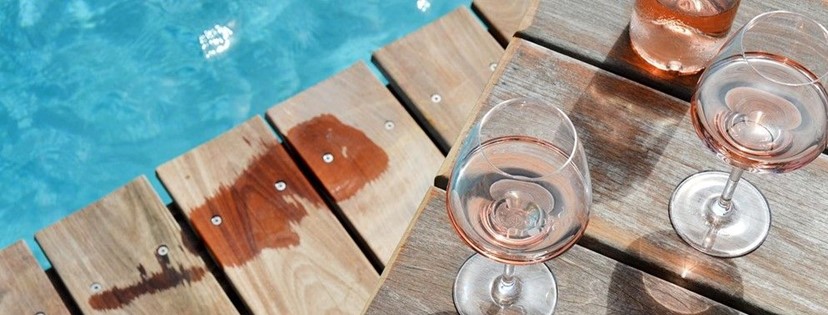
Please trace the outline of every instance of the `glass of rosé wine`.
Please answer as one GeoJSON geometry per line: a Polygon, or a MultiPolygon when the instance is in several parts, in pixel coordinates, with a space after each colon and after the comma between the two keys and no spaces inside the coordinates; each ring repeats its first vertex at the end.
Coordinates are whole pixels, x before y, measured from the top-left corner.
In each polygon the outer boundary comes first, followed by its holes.
{"type": "Polygon", "coordinates": [[[730,173],[708,171],[689,176],[675,190],[669,204],[670,220],[677,234],[692,247],[708,255],[720,257],[738,257],[748,254],[760,246],[768,235],[771,223],[771,213],[767,200],[755,186],[741,178],[743,172],[764,173],[783,173],[799,169],[817,158],[826,147],[826,133],[828,96],[822,82],[828,72],[828,32],[824,26],[800,14],[776,10],[756,16],[731,37],[709,64],[701,77],[691,102],[690,117],[697,133],[709,149],[733,167],[730,173]]]}
{"type": "Polygon", "coordinates": [[[460,147],[460,153],[452,171],[447,191],[447,208],[450,221],[463,240],[478,253],[470,257],[459,270],[454,286],[454,303],[460,314],[552,314],[557,300],[557,288],[553,274],[543,262],[559,256],[573,246],[586,229],[592,197],[590,179],[585,154],[573,124],[562,110],[536,99],[520,98],[505,101],[495,106],[473,127],[460,147]]]}

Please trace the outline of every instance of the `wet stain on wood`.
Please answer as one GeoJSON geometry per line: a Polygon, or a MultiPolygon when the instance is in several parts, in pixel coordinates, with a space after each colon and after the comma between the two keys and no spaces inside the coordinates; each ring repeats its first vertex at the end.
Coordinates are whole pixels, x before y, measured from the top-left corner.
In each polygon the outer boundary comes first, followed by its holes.
{"type": "Polygon", "coordinates": [[[122,288],[117,286],[102,292],[92,295],[89,300],[89,305],[95,310],[102,311],[120,309],[124,307],[139,297],[152,294],[180,286],[189,284],[200,281],[206,275],[206,270],[202,267],[198,266],[187,268],[180,264],[175,268],[171,262],[169,256],[165,256],[155,255],[162,269],[160,272],[149,274],[143,265],[139,265],[137,269],[140,275],[140,281],[128,286],[122,288]]]}
{"type": "Polygon", "coordinates": [[[323,114],[297,125],[289,130],[287,135],[291,142],[301,146],[307,146],[308,154],[303,154],[306,161],[324,183],[335,200],[343,201],[352,197],[368,183],[378,178],[388,167],[389,159],[387,153],[360,130],[343,123],[331,114],[323,114]],[[321,156],[330,153],[334,158],[331,163],[326,163],[321,156]]]}
{"type": "Polygon", "coordinates": [[[308,200],[310,205],[322,208],[324,204],[293,162],[282,146],[276,142],[268,143],[264,142],[266,149],[265,153],[256,157],[230,186],[223,186],[203,204],[192,211],[189,217],[198,234],[202,237],[218,263],[221,267],[234,267],[243,265],[256,257],[265,249],[287,248],[299,245],[300,238],[291,225],[298,225],[308,213],[303,203],[295,201],[301,199],[308,200]],[[286,188],[282,191],[277,191],[273,185],[278,181],[286,182],[286,188]],[[215,216],[221,216],[221,224],[215,226],[210,220],[215,216]]]}

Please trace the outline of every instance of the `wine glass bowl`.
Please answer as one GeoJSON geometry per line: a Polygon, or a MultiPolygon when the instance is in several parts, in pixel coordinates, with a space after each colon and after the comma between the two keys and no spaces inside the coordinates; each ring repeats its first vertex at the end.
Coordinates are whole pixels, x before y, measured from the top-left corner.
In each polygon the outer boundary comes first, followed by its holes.
{"type": "Polygon", "coordinates": [[[768,81],[780,85],[797,86],[810,85],[818,82],[828,76],[828,32],[823,25],[801,14],[785,11],[774,11],[761,14],[755,17],[743,26],[720,52],[717,59],[732,55],[741,55],[743,60],[747,61],[753,71],[768,81]],[[760,59],[749,58],[755,54],[780,57],[785,61],[793,61],[789,64],[804,72],[798,73],[787,71],[775,71],[779,68],[761,66],[767,63],[760,59]],[[760,61],[754,64],[753,60],[760,61]]]}
{"type": "Polygon", "coordinates": [[[566,167],[570,162],[569,155],[545,142],[532,138],[504,137],[487,141],[471,153],[463,168],[456,174],[456,178],[475,178],[468,182],[452,182],[448,190],[451,200],[449,207],[450,218],[459,235],[472,247],[485,256],[504,263],[519,264],[530,264],[547,260],[556,256],[573,245],[583,231],[588,217],[588,212],[573,211],[572,208],[587,209],[584,186],[584,182],[572,182],[570,178],[584,178],[577,167],[566,167]],[[566,200],[564,195],[579,195],[578,199],[566,200]]]}
{"type": "Polygon", "coordinates": [[[733,168],[730,174],[719,172],[702,172],[688,177],[675,190],[670,202],[670,219],[678,235],[692,247],[712,256],[736,257],[748,254],[760,246],[768,234],[771,222],[770,208],[766,199],[754,185],[740,178],[743,172],[764,173],[783,173],[799,169],[817,158],[826,147],[828,126],[828,95],[821,81],[828,72],[828,31],[818,23],[800,14],[782,11],[760,14],[742,27],[723,47],[702,75],[691,101],[690,117],[697,134],[708,148],[733,168]]]}
{"type": "Polygon", "coordinates": [[[459,271],[455,286],[455,304],[460,313],[478,313],[495,309],[516,308],[534,314],[552,313],[556,291],[554,278],[548,268],[540,263],[558,256],[573,246],[583,233],[587,225],[591,200],[591,186],[584,152],[571,121],[560,109],[534,99],[520,98],[506,101],[494,106],[472,129],[462,145],[448,185],[447,194],[447,208],[450,220],[459,236],[480,255],[472,256],[459,271]]]}
{"type": "Polygon", "coordinates": [[[789,85],[776,83],[753,71],[751,67],[775,72],[777,78],[783,78],[782,73],[787,73],[787,82],[810,82],[814,77],[810,72],[791,60],[785,60],[778,56],[755,52],[744,57],[736,56],[711,65],[702,77],[698,88],[691,102],[691,119],[697,132],[708,147],[731,164],[751,172],[772,173],[788,172],[800,168],[819,156],[826,146],[826,92],[821,84],[789,85]]]}

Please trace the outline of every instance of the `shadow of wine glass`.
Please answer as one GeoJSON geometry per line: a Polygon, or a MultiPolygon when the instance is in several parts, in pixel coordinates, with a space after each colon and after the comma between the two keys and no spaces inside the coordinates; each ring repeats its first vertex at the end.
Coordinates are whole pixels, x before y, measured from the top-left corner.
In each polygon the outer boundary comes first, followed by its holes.
{"type": "Polygon", "coordinates": [[[687,107],[677,102],[666,102],[667,98],[630,82],[620,80],[613,75],[599,71],[593,77],[576,102],[570,116],[578,131],[588,155],[588,160],[595,196],[611,196],[615,194],[623,195],[637,182],[647,178],[661,157],[686,113],[687,107]]]}
{"type": "Polygon", "coordinates": [[[643,258],[649,260],[636,265],[643,270],[647,270],[649,274],[623,264],[618,264],[611,275],[607,305],[619,306],[610,310],[607,314],[734,314],[739,312],[710,300],[729,302],[739,300],[743,293],[743,287],[741,275],[735,264],[729,260],[710,257],[694,250],[688,246],[677,247],[669,244],[683,244],[671,229],[649,234],[636,240],[628,246],[626,253],[633,256],[637,260],[643,258]],[[698,281],[703,278],[718,284],[721,288],[714,288],[698,281]],[[704,293],[704,297],[689,291],[704,293]]]}

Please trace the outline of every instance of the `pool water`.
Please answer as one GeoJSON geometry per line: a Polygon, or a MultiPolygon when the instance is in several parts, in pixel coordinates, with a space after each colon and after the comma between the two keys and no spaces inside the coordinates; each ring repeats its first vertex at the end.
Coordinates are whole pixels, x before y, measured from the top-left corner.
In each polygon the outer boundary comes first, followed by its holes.
{"type": "Polygon", "coordinates": [[[431,22],[471,0],[366,0],[362,1],[296,0],[176,1],[172,0],[120,1],[69,0],[65,1],[12,0],[0,2],[0,188],[0,249],[25,238],[44,268],[49,264],[32,239],[36,232],[102,197],[140,175],[147,175],[165,202],[171,200],[154,176],[154,168],[278,103],[361,60],[368,62],[373,51],[431,22]]]}

